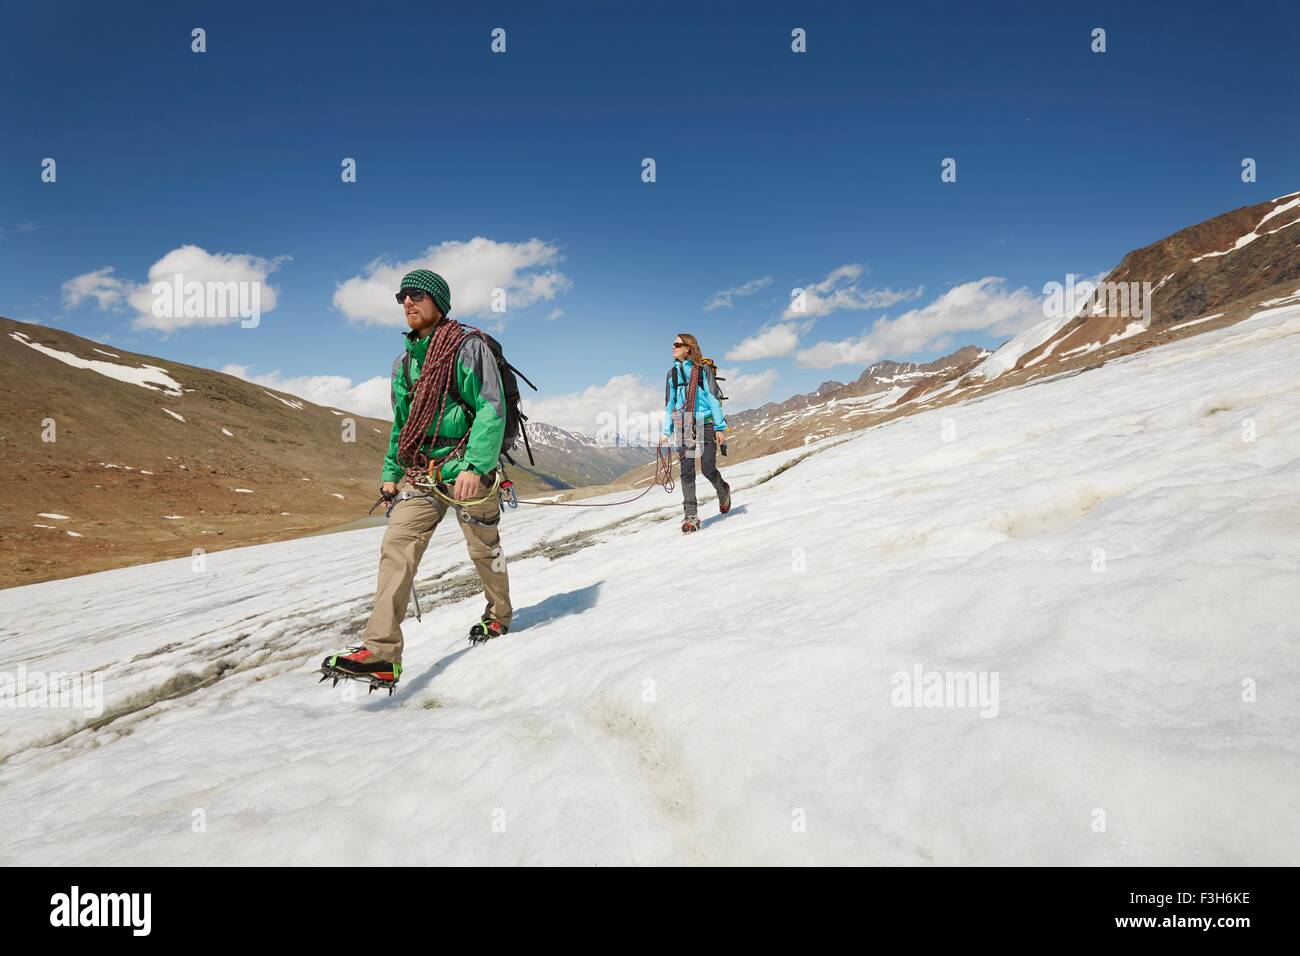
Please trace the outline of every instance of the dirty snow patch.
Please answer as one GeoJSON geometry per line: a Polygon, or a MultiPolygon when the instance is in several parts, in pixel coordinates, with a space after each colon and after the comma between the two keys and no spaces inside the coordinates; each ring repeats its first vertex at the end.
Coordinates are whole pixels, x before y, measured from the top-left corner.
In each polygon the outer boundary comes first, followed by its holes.
{"type": "Polygon", "coordinates": [[[1265,215],[1250,233],[1238,238],[1232,247],[1226,250],[1208,253],[1204,255],[1192,258],[1191,262],[1198,262],[1207,258],[1226,255],[1247,245],[1264,235],[1270,235],[1281,230],[1300,222],[1300,217],[1291,222],[1272,230],[1268,230],[1261,234],[1259,230],[1267,221],[1284,212],[1294,208],[1300,207],[1300,196],[1273,209],[1265,215]]]}
{"type": "Polygon", "coordinates": [[[1208,316],[1176,325],[1171,327],[1168,331],[1172,332],[1181,329],[1197,325],[1218,318],[1223,317],[1224,313],[1218,313],[1213,315],[1208,316]]]}
{"type": "Polygon", "coordinates": [[[301,401],[288,400],[264,390],[264,393],[291,408],[297,410],[301,410],[305,407],[301,401]]]}
{"type": "Polygon", "coordinates": [[[1145,331],[1146,327],[1143,322],[1130,322],[1122,332],[1118,332],[1109,337],[1106,342],[1107,345],[1135,336],[1145,331]]]}
{"type": "Polygon", "coordinates": [[[1286,296],[1261,302],[1260,305],[1267,307],[1273,307],[1289,305],[1300,301],[1300,290],[1286,296]]]}

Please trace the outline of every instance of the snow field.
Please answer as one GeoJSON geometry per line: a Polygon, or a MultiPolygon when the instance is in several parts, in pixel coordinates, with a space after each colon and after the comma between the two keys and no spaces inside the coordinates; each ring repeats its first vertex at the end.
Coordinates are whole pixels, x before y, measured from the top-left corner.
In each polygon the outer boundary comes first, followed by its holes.
{"type": "Polygon", "coordinates": [[[360,684],[317,684],[313,671],[368,613],[382,528],[361,530],[188,558],[0,592],[6,667],[101,674],[106,712],[98,720],[68,708],[0,709],[0,807],[25,823],[0,841],[3,863],[871,863],[1294,864],[1300,857],[1296,629],[1300,559],[1300,308],[1285,308],[1088,371],[916,415],[723,470],[736,492],[728,517],[703,504],[704,532],[685,539],[676,528],[681,493],[607,509],[519,507],[502,524],[516,613],[510,635],[471,651],[463,637],[483,606],[456,527],[438,528],[419,572],[425,616],[406,620],[406,670],[396,696],[366,696],[360,684]],[[898,675],[923,670],[999,675],[995,717],[973,707],[896,707],[898,675]]]}

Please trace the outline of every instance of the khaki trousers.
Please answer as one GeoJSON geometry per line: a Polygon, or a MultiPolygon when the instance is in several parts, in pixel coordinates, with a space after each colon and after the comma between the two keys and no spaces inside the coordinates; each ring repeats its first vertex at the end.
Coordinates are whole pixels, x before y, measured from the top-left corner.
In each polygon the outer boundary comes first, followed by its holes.
{"type": "MultiPolygon", "coordinates": [[[[401,663],[404,641],[400,625],[406,614],[414,577],[432,534],[450,508],[438,499],[409,499],[393,507],[382,543],[374,607],[363,634],[364,647],[381,660],[401,663]]],[[[466,507],[465,511],[476,518],[493,523],[485,526],[464,520],[457,509],[455,516],[465,537],[469,554],[477,570],[487,598],[487,615],[509,627],[512,615],[505,558],[500,545],[498,524],[500,512],[497,496],[483,503],[466,507]]],[[[405,478],[398,485],[398,494],[418,490],[405,478]]]]}

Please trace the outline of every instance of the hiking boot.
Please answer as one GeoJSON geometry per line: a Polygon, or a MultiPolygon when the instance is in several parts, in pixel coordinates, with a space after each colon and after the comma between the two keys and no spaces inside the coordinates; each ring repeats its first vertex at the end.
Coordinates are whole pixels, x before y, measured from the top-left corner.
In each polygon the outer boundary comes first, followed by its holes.
{"type": "Polygon", "coordinates": [[[725,514],[731,509],[731,490],[728,485],[718,499],[720,513],[725,514]]]}
{"type": "Polygon", "coordinates": [[[700,519],[696,516],[688,516],[682,521],[681,529],[683,533],[691,533],[700,530],[700,519]]]}

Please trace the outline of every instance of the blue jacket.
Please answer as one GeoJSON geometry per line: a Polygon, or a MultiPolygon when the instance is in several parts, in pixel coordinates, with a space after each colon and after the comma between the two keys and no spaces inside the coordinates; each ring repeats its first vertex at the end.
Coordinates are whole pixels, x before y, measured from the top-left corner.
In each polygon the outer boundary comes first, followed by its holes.
{"type": "MultiPolygon", "coordinates": [[[[714,393],[713,377],[707,366],[702,367],[696,394],[695,413],[700,423],[712,422],[716,431],[725,431],[727,427],[721,403],[714,393]]],[[[662,435],[666,437],[673,435],[673,413],[683,408],[692,366],[691,360],[674,361],[678,383],[674,389],[673,382],[673,368],[666,375],[665,393],[667,397],[662,435]]]]}

